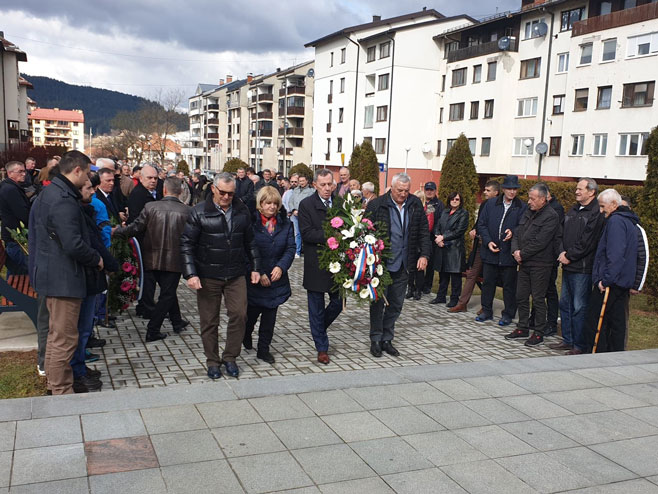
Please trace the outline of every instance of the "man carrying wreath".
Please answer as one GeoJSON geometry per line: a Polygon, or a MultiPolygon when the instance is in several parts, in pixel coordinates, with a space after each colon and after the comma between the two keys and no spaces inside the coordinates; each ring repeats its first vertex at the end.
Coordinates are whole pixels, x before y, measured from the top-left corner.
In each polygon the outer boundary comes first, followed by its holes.
{"type": "Polygon", "coordinates": [[[392,284],[387,288],[385,296],[388,306],[382,298],[370,304],[370,337],[371,343],[370,352],[375,357],[380,357],[383,351],[393,356],[398,356],[400,352],[392,345],[395,323],[401,312],[408,280],[408,272],[413,266],[419,271],[425,271],[431,252],[431,243],[427,219],[420,199],[413,195],[409,195],[410,187],[410,177],[404,173],[397,173],[392,179],[390,191],[368,203],[366,214],[375,224],[384,224],[390,246],[391,256],[387,259],[386,266],[392,278],[392,284]]]}

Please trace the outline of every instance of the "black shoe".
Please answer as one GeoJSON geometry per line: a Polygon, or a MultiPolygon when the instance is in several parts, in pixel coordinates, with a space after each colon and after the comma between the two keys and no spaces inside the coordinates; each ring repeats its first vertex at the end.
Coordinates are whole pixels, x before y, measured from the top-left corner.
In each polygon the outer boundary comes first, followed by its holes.
{"type": "Polygon", "coordinates": [[[539,333],[535,332],[534,334],[527,339],[524,343],[525,346],[535,346],[543,342],[543,336],[539,333]]]}
{"type": "Polygon", "coordinates": [[[91,368],[86,366],[86,376],[91,378],[94,379],[100,379],[101,375],[102,375],[101,371],[97,370],[91,368]]]}
{"type": "Polygon", "coordinates": [[[88,376],[83,376],[79,377],[74,380],[74,392],[86,392],[84,391],[76,391],[76,385],[80,389],[86,388],[89,391],[99,391],[102,387],[102,383],[99,379],[91,377],[87,375],[88,376]]]}
{"type": "Polygon", "coordinates": [[[420,291],[416,291],[413,298],[415,299],[413,300],[421,300],[422,296],[422,292],[420,291]]]}
{"type": "Polygon", "coordinates": [[[423,289],[423,294],[430,294],[431,292],[431,287],[423,289]]]}
{"type": "Polygon", "coordinates": [[[510,333],[506,335],[505,334],[505,339],[507,339],[528,338],[529,334],[528,330],[524,330],[516,329],[510,333]]]}
{"type": "Polygon", "coordinates": [[[190,323],[189,321],[185,320],[181,320],[181,323],[178,324],[173,326],[173,331],[177,334],[181,333],[190,323]]]}
{"type": "Polygon", "coordinates": [[[237,378],[239,374],[239,369],[238,365],[234,362],[224,362],[224,364],[226,372],[229,376],[237,378]]]}
{"type": "Polygon", "coordinates": [[[557,335],[557,327],[549,327],[547,326],[543,336],[546,337],[554,336],[557,335]]]}
{"type": "Polygon", "coordinates": [[[391,341],[382,341],[381,344],[381,349],[390,355],[396,357],[400,355],[399,351],[392,345],[391,341]]]}
{"type": "Polygon", "coordinates": [[[101,348],[106,344],[106,340],[105,339],[97,338],[93,335],[89,337],[86,347],[89,348],[101,348]]]}
{"type": "Polygon", "coordinates": [[[243,339],[243,345],[245,349],[249,350],[253,349],[253,341],[251,335],[247,336],[246,334],[245,337],[243,339]]]}
{"type": "Polygon", "coordinates": [[[453,301],[451,300],[446,306],[447,308],[451,308],[456,306],[458,303],[458,301],[453,301]]]}
{"type": "Polygon", "coordinates": [[[410,299],[414,298],[414,291],[412,289],[408,289],[405,297],[406,299],[410,299]]]}
{"type": "Polygon", "coordinates": [[[111,329],[116,329],[117,327],[116,322],[111,320],[108,320],[107,324],[104,320],[100,320],[97,322],[97,326],[102,328],[111,329]]]}
{"type": "Polygon", "coordinates": [[[165,339],[168,335],[160,332],[156,332],[158,333],[147,334],[145,338],[146,342],[154,342],[156,341],[165,339]]]}
{"type": "Polygon", "coordinates": [[[268,351],[263,352],[259,351],[257,353],[257,358],[262,360],[270,364],[274,364],[275,363],[275,359],[272,354],[268,351]]]}
{"type": "Polygon", "coordinates": [[[100,355],[92,353],[87,349],[85,349],[85,362],[94,362],[99,360],[100,359],[100,355]]]}
{"type": "Polygon", "coordinates": [[[437,295],[437,297],[430,301],[429,303],[432,304],[444,304],[446,303],[446,299],[444,298],[439,298],[437,295]]]}
{"type": "Polygon", "coordinates": [[[222,377],[222,374],[219,366],[209,366],[208,369],[207,373],[208,377],[214,380],[222,377]]]}
{"type": "Polygon", "coordinates": [[[374,357],[378,358],[382,356],[382,347],[380,342],[376,341],[375,342],[371,342],[370,352],[374,357]]]}

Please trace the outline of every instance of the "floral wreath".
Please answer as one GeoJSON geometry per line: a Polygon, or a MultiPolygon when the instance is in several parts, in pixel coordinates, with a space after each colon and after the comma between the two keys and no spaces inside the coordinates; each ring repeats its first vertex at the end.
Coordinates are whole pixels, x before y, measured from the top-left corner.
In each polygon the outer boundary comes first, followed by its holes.
{"type": "Polygon", "coordinates": [[[112,312],[120,312],[128,309],[131,303],[137,299],[139,292],[139,281],[141,273],[141,267],[139,263],[139,257],[135,243],[134,238],[126,239],[119,236],[113,236],[110,250],[112,255],[116,258],[120,266],[120,271],[110,274],[108,289],[108,309],[112,312]]]}

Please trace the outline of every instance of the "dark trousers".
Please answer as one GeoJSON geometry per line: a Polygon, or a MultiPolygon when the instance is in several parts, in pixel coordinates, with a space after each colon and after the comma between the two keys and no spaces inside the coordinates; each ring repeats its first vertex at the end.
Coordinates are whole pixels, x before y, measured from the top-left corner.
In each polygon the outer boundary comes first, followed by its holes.
{"type": "MultiPolygon", "coordinates": [[[[557,324],[559,308],[559,297],[557,291],[556,283],[558,270],[557,263],[551,271],[546,294],[547,318],[546,327],[552,329],[557,329],[557,324]]],[[[534,300],[530,316],[530,327],[533,328],[534,314],[534,300]]]]}
{"type": "Polygon", "coordinates": [[[483,314],[489,317],[493,316],[493,311],[492,306],[497,284],[498,277],[502,276],[504,308],[502,314],[503,318],[511,320],[515,317],[516,311],[516,298],[517,270],[517,266],[500,266],[488,263],[483,263],[483,280],[481,302],[483,314]]]}
{"type": "Polygon", "coordinates": [[[96,305],[96,301],[97,295],[91,295],[83,299],[80,307],[80,311],[78,319],[78,342],[76,350],[71,361],[71,366],[75,380],[86,375],[85,351],[89,337],[92,333],[94,324],[94,316],[96,305]]]}
{"type": "Polygon", "coordinates": [[[466,271],[466,278],[461,295],[457,304],[466,306],[468,305],[478,278],[482,275],[483,265],[480,253],[480,247],[475,254],[472,266],[466,271]]]}
{"type": "Polygon", "coordinates": [[[147,334],[154,334],[158,333],[166,316],[169,315],[169,318],[174,328],[180,327],[182,320],[177,294],[177,290],[182,273],[165,271],[154,270],[150,271],[160,288],[160,294],[155,308],[147,326],[147,334]]]}
{"type": "Polygon", "coordinates": [[[564,343],[583,351],[587,348],[586,340],[584,330],[589,300],[592,289],[592,277],[590,273],[576,273],[562,270],[562,290],[559,304],[561,316],[561,332],[564,343]]]}
{"type": "Polygon", "coordinates": [[[547,310],[546,301],[546,294],[551,274],[552,266],[543,266],[531,267],[521,264],[518,272],[517,291],[516,298],[519,316],[517,328],[523,331],[528,331],[530,327],[530,297],[532,297],[532,301],[534,312],[534,331],[542,336],[545,331],[547,310]]]}
{"type": "Polygon", "coordinates": [[[414,292],[420,292],[424,289],[425,285],[426,272],[432,269],[429,268],[424,271],[419,271],[415,269],[410,270],[408,278],[408,287],[409,291],[414,292]]]}
{"type": "MultiPolygon", "coordinates": [[[[613,285],[610,290],[599,338],[596,353],[622,351],[626,350],[627,330],[628,332],[626,313],[629,302],[630,291],[613,285]]],[[[588,306],[585,329],[588,353],[592,351],[604,297],[604,293],[600,292],[599,288],[595,286],[591,293],[588,306]]]]}
{"type": "Polygon", "coordinates": [[[47,297],[40,294],[37,298],[38,305],[37,320],[37,351],[38,365],[40,369],[45,371],[45,359],[48,336],[50,314],[47,305],[47,297]]]}
{"type": "Polygon", "coordinates": [[[153,271],[144,271],[144,278],[142,294],[136,308],[140,312],[150,316],[153,312],[155,308],[155,303],[154,299],[156,286],[156,280],[153,274],[153,271]]]}
{"type": "Polygon", "coordinates": [[[423,290],[426,291],[431,290],[433,286],[434,276],[434,271],[431,267],[431,263],[428,263],[428,267],[425,271],[424,277],[424,281],[423,290]]]}
{"type": "Polygon", "coordinates": [[[440,275],[439,288],[437,294],[437,298],[444,300],[446,299],[449,283],[453,289],[451,291],[450,302],[456,304],[460,298],[462,287],[462,278],[461,273],[453,273],[441,272],[440,275]]]}
{"type": "Polygon", "coordinates": [[[244,339],[251,339],[258,317],[260,316],[259,334],[257,348],[258,353],[263,353],[268,352],[272,340],[278,307],[272,308],[268,308],[251,305],[247,306],[247,319],[244,339]]]}
{"type": "Polygon", "coordinates": [[[8,257],[13,263],[7,265],[7,274],[10,275],[28,274],[28,257],[17,242],[9,241],[5,243],[5,249],[8,257]]]}
{"type": "Polygon", "coordinates": [[[390,272],[393,283],[386,290],[385,295],[389,305],[384,305],[384,300],[380,299],[370,305],[370,339],[372,342],[393,340],[395,323],[400,315],[403,305],[406,287],[408,279],[408,273],[404,267],[395,272],[390,272]]]}
{"type": "Polygon", "coordinates": [[[95,320],[98,322],[105,322],[107,314],[107,292],[101,293],[96,297],[96,301],[95,320]]]}
{"type": "Polygon", "coordinates": [[[329,347],[329,342],[327,333],[327,329],[342,311],[342,303],[338,292],[329,292],[330,302],[325,308],[325,292],[307,291],[309,323],[313,339],[318,352],[327,352],[329,347]]]}

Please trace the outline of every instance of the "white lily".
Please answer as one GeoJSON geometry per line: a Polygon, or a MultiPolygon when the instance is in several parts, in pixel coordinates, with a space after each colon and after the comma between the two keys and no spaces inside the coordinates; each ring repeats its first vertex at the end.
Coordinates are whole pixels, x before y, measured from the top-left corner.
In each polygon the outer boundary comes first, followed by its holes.
{"type": "Polygon", "coordinates": [[[358,243],[355,241],[351,241],[349,245],[350,249],[356,249],[358,247],[358,243]]]}
{"type": "Polygon", "coordinates": [[[359,295],[363,300],[369,296],[369,292],[367,288],[363,288],[360,292],[359,295]]]}
{"type": "Polygon", "coordinates": [[[383,274],[383,267],[380,263],[376,268],[376,272],[378,276],[382,276],[383,274]]]}
{"type": "Polygon", "coordinates": [[[374,288],[376,288],[379,284],[379,278],[375,277],[374,276],[371,280],[370,285],[374,288]]]}
{"type": "Polygon", "coordinates": [[[355,227],[353,226],[348,229],[346,229],[341,231],[341,236],[342,234],[343,238],[353,238],[354,236],[355,231],[355,227]]]}
{"type": "Polygon", "coordinates": [[[366,264],[369,266],[373,264],[374,264],[375,260],[375,256],[372,254],[368,254],[366,260],[366,264]]]}
{"type": "Polygon", "coordinates": [[[340,272],[341,268],[341,267],[340,263],[336,262],[333,262],[329,264],[329,271],[334,274],[340,272]]]}
{"type": "Polygon", "coordinates": [[[349,279],[343,283],[343,288],[347,289],[351,289],[353,285],[353,281],[349,279]]]}
{"type": "Polygon", "coordinates": [[[366,235],[365,238],[364,237],[366,243],[371,244],[371,245],[376,243],[377,241],[377,239],[372,235],[366,235]]]}

